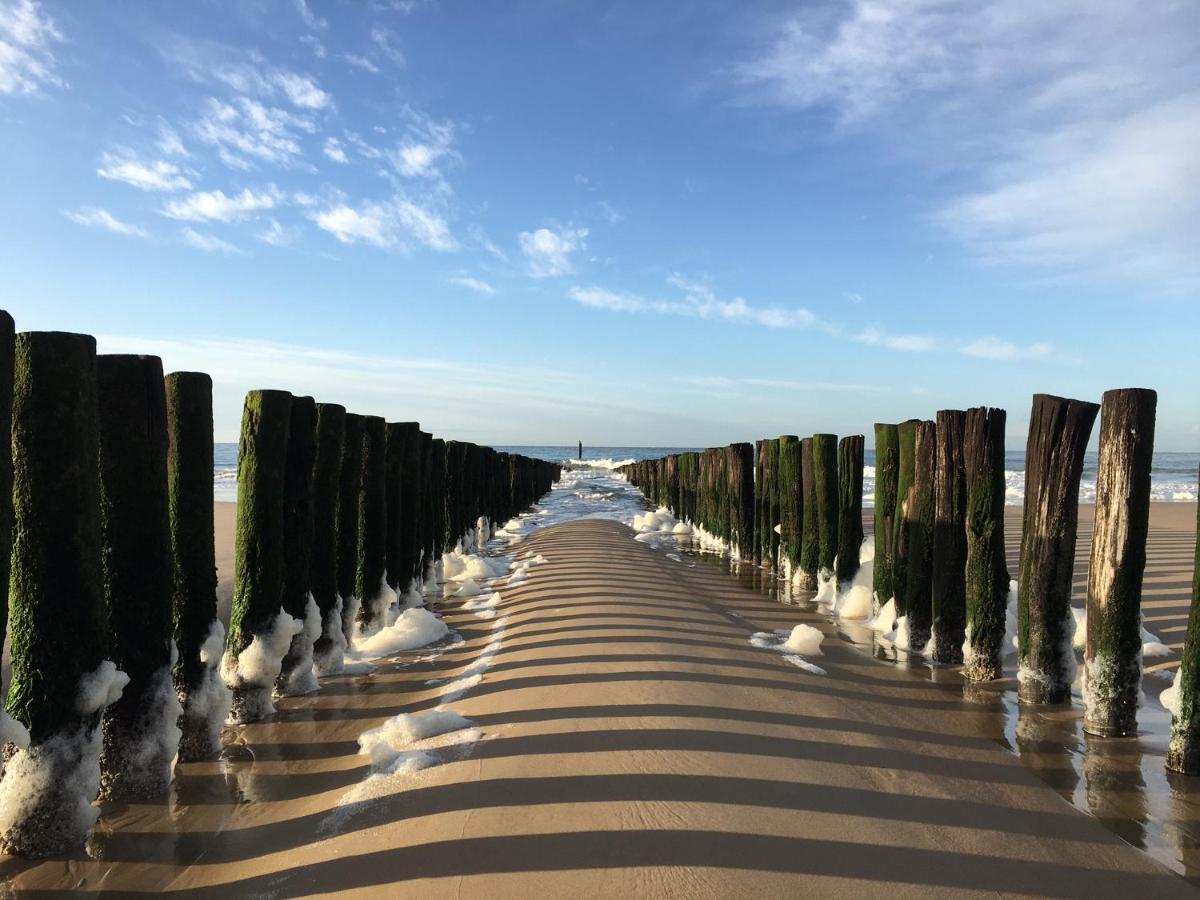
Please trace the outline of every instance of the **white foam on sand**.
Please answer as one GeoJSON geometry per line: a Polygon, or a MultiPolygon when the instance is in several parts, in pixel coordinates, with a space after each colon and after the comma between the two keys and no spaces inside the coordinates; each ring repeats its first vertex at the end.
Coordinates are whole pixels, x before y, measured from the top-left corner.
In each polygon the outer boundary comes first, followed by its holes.
{"type": "Polygon", "coordinates": [[[301,630],[293,637],[289,652],[297,661],[287,680],[285,693],[289,695],[301,695],[314,692],[320,688],[314,664],[313,647],[322,632],[321,613],[311,592],[307,599],[304,617],[301,630]]]}
{"type": "Polygon", "coordinates": [[[397,593],[386,583],[386,575],[381,581],[375,596],[364,603],[359,601],[360,607],[365,606],[369,613],[369,622],[360,621],[356,611],[353,643],[356,647],[360,639],[367,638],[390,625],[392,620],[389,614],[397,600],[397,593]]]}
{"type": "Polygon", "coordinates": [[[381,629],[372,635],[356,641],[354,645],[355,657],[379,657],[419,648],[444,638],[450,631],[441,619],[432,612],[424,608],[406,609],[392,624],[381,629]]]}
{"type": "MultiPolygon", "coordinates": [[[[100,788],[100,758],[103,730],[98,726],[88,729],[77,729],[57,734],[37,745],[18,750],[6,764],[4,776],[0,783],[0,834],[20,827],[50,798],[65,795],[69,800],[68,808],[61,809],[52,827],[54,832],[67,842],[82,847],[88,833],[99,817],[100,809],[93,804],[100,788]]],[[[94,671],[83,676],[78,687],[75,704],[76,711],[85,716],[92,715],[119,699],[130,678],[111,661],[105,659],[94,671]]]]}
{"type": "Polygon", "coordinates": [[[140,721],[142,731],[133,738],[136,745],[126,759],[138,773],[149,773],[152,767],[162,766],[163,770],[150,780],[153,784],[164,784],[170,781],[182,734],[179,724],[183,711],[173,680],[173,671],[178,659],[178,651],[172,640],[170,663],[156,672],[152,679],[152,686],[146,697],[140,721]]]}
{"type": "MultiPolygon", "coordinates": [[[[1072,644],[1075,651],[1082,652],[1086,651],[1087,627],[1087,607],[1072,607],[1071,611],[1073,620],[1073,639],[1072,644]]],[[[1143,626],[1139,625],[1143,658],[1155,658],[1169,656],[1172,651],[1159,638],[1151,633],[1143,626]]]]}
{"type": "Polygon", "coordinates": [[[819,629],[802,622],[791,629],[780,629],[770,632],[756,632],[749,640],[752,646],[781,653],[786,661],[811,674],[826,675],[826,671],[820,667],[808,662],[804,657],[824,655],[820,648],[825,634],[819,629]]]}
{"type": "Polygon", "coordinates": [[[860,565],[858,570],[848,586],[840,589],[835,579],[819,579],[816,603],[826,605],[830,612],[839,618],[867,620],[871,618],[874,598],[873,588],[874,572],[874,539],[865,539],[862,544],[859,553],[860,565]]]}
{"type": "Polygon", "coordinates": [[[225,629],[219,619],[215,619],[210,625],[208,633],[199,650],[200,660],[204,667],[204,673],[198,686],[187,695],[184,714],[187,718],[201,721],[209,739],[209,748],[219,748],[220,733],[230,713],[233,699],[232,692],[221,676],[220,667],[226,639],[225,629]]]}
{"type": "Polygon", "coordinates": [[[369,757],[373,772],[391,774],[398,770],[412,771],[414,762],[420,761],[423,767],[430,755],[420,750],[412,750],[413,745],[432,737],[472,727],[474,723],[452,710],[439,708],[420,713],[404,713],[394,716],[375,728],[363,733],[358,739],[359,749],[358,753],[369,757]]]}
{"type": "Polygon", "coordinates": [[[445,680],[433,680],[427,683],[441,688],[440,695],[442,702],[455,702],[480,683],[503,644],[508,618],[504,617],[496,622],[493,627],[493,636],[474,661],[455,677],[445,680]]]}
{"type": "Polygon", "coordinates": [[[247,719],[253,719],[275,712],[271,697],[272,689],[281,672],[283,659],[291,645],[293,637],[304,628],[304,622],[293,618],[281,608],[266,630],[255,635],[249,645],[234,659],[229,651],[225,652],[222,662],[222,678],[231,689],[252,689],[245,693],[243,716],[247,719]]]}
{"type": "Polygon", "coordinates": [[[1174,677],[1171,686],[1160,693],[1159,698],[1161,703],[1166,710],[1171,713],[1173,717],[1178,717],[1181,711],[1180,682],[1182,670],[1182,666],[1176,668],[1174,677]]]}
{"type": "Polygon", "coordinates": [[[490,593],[487,597],[477,596],[464,602],[463,609],[472,612],[481,618],[488,619],[495,617],[497,608],[503,599],[499,591],[490,593]]]}
{"type": "Polygon", "coordinates": [[[341,673],[344,669],[347,644],[343,628],[343,600],[339,595],[334,606],[325,616],[323,627],[323,634],[329,641],[329,646],[314,656],[314,669],[319,676],[341,673]]]}

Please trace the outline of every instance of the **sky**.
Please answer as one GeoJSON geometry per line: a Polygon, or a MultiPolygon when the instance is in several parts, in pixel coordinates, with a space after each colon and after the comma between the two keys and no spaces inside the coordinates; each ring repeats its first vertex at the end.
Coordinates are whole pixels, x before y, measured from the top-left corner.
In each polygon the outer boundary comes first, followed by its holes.
{"type": "Polygon", "coordinates": [[[1098,400],[1107,388],[1150,387],[1159,391],[1157,448],[1200,450],[1200,2],[872,0],[797,3],[335,0],[60,3],[0,0],[0,296],[21,329],[94,333],[101,352],[160,354],[167,370],[198,369],[213,375],[217,440],[235,440],[245,391],[277,387],[478,443],[705,446],[785,433],[872,433],[872,422],[932,417],[936,410],[989,404],[1009,410],[1009,448],[1023,447],[1032,393],[1098,400]]]}

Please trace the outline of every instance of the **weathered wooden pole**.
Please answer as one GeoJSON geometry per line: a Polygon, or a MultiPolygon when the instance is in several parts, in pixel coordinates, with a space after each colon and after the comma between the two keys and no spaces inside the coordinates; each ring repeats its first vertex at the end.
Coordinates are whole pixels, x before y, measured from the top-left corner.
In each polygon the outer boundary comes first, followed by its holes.
{"type": "Polygon", "coordinates": [[[754,470],[754,561],[762,565],[763,559],[764,523],[765,519],[764,500],[765,496],[763,488],[764,473],[765,441],[757,439],[754,446],[755,461],[754,470]]]}
{"type": "Polygon", "coordinates": [[[793,577],[793,582],[802,590],[816,590],[820,551],[820,546],[813,438],[809,437],[801,439],[801,541],[799,575],[793,577]]]}
{"type": "Polygon", "coordinates": [[[1172,711],[1172,727],[1166,762],[1168,770],[1188,775],[1200,775],[1200,507],[1198,507],[1191,602],[1185,642],[1178,671],[1176,675],[1174,689],[1176,694],[1175,707],[1172,711]]]}
{"type": "Polygon", "coordinates": [[[794,435],[785,435],[778,438],[775,457],[776,463],[776,488],[779,506],[779,556],[787,572],[793,574],[800,569],[803,519],[803,486],[800,439],[794,435]]]}
{"type": "Polygon", "coordinates": [[[915,442],[918,420],[908,420],[897,425],[897,464],[895,506],[893,518],[894,528],[892,565],[893,595],[896,601],[895,608],[897,616],[904,616],[907,612],[906,592],[907,586],[907,553],[900,540],[905,524],[904,510],[908,494],[913,482],[915,466],[915,442]]]}
{"type": "Polygon", "coordinates": [[[776,530],[776,526],[781,524],[781,512],[778,483],[779,447],[777,440],[765,440],[763,460],[763,509],[760,528],[761,540],[760,552],[763,564],[772,567],[777,565],[779,557],[780,535],[776,530]]]}
{"type": "Polygon", "coordinates": [[[932,573],[933,633],[933,660],[945,664],[961,664],[966,621],[967,495],[964,461],[964,447],[966,412],[959,410],[942,410],[937,413],[934,483],[934,511],[932,573]]]}
{"type": "Polygon", "coordinates": [[[321,614],[310,589],[312,547],[314,539],[313,478],[316,451],[317,411],[313,397],[293,397],[290,416],[284,499],[284,579],[283,610],[304,626],[293,637],[275,687],[282,694],[306,694],[320,687],[313,668],[313,646],[321,634],[321,614]]]}
{"type": "Polygon", "coordinates": [[[1006,412],[997,408],[978,407],[967,410],[964,423],[963,455],[966,495],[966,545],[964,590],[966,651],[964,657],[964,674],[969,681],[978,682],[998,679],[1002,673],[1009,579],[1006,560],[1004,507],[1006,490],[1004,467],[1006,412]]]}
{"type": "Polygon", "coordinates": [[[445,549],[446,513],[445,500],[447,480],[447,465],[446,444],[444,440],[435,438],[431,442],[430,448],[431,456],[431,470],[429,495],[432,506],[432,554],[427,573],[427,578],[434,574],[436,565],[445,549]]]}
{"type": "Polygon", "coordinates": [[[337,577],[338,595],[341,600],[343,636],[348,648],[352,640],[360,601],[357,595],[359,506],[362,465],[363,430],[363,416],[347,412],[344,419],[343,439],[338,481],[337,532],[337,577]]]}
{"type": "Polygon", "coordinates": [[[28,745],[8,760],[0,789],[0,850],[22,856],[42,856],[80,849],[100,810],[93,806],[99,763],[100,712],[121,684],[106,656],[108,644],[100,549],[98,430],[94,338],[76,334],[36,332],[16,335],[12,417],[13,491],[13,538],[10,607],[11,673],[6,705],[8,714],[27,729],[27,735],[7,735],[28,745]]]}
{"type": "Polygon", "coordinates": [[[421,550],[420,527],[420,507],[422,491],[421,472],[422,462],[419,423],[402,423],[404,430],[404,445],[400,475],[400,527],[399,536],[400,552],[397,590],[402,594],[409,590],[417,573],[421,550]]]}
{"type": "Polygon", "coordinates": [[[13,511],[12,502],[13,480],[12,439],[12,410],[14,387],[15,345],[15,324],[11,315],[0,309],[0,647],[4,643],[7,633],[10,582],[10,572],[13,531],[13,511]]]}
{"type": "Polygon", "coordinates": [[[895,424],[876,423],[874,427],[875,439],[874,526],[874,555],[873,588],[876,611],[894,596],[894,566],[896,529],[895,524],[897,505],[896,497],[898,469],[898,432],[895,424]]]}
{"type": "Polygon", "coordinates": [[[386,423],[380,416],[366,416],[363,420],[363,435],[359,491],[358,528],[358,559],[355,592],[360,601],[357,622],[358,631],[369,636],[382,628],[391,596],[385,579],[387,539],[386,444],[386,423]]]}
{"type": "Polygon", "coordinates": [[[728,478],[730,497],[731,533],[731,548],[745,561],[753,557],[753,447],[747,443],[734,443],[727,448],[728,478]]]}
{"type": "Polygon", "coordinates": [[[165,386],[161,360],[152,356],[100,355],[96,359],[101,513],[101,547],[111,658],[131,679],[120,698],[105,710],[100,794],[103,799],[124,800],[152,799],[166,796],[179,740],[178,719],[182,712],[175,691],[172,674],[172,610],[173,576],[167,490],[167,436],[165,386]]]}
{"type": "Polygon", "coordinates": [[[342,620],[342,604],[338,582],[339,533],[338,508],[346,413],[343,406],[327,403],[317,403],[312,487],[313,501],[313,540],[310,558],[310,590],[321,619],[321,632],[313,647],[314,668],[318,675],[342,671],[346,645],[342,620]]]}
{"type": "Polygon", "coordinates": [[[235,578],[229,634],[221,671],[227,685],[233,690],[233,718],[245,722],[256,720],[274,711],[271,694],[296,628],[294,619],[282,610],[285,572],[284,497],[292,396],[283,390],[254,390],[246,395],[239,446],[235,578]]]}
{"type": "Polygon", "coordinates": [[[217,615],[213,490],[213,429],[212,380],[205,372],[177,372],[166,375],[164,381],[167,422],[167,484],[173,575],[172,611],[178,660],[175,670],[175,686],[183,707],[179,753],[181,762],[206,759],[220,750],[220,733],[228,714],[231,696],[220,677],[219,666],[225,647],[225,630],[217,615]]]}
{"type": "Polygon", "coordinates": [[[838,446],[838,530],[836,575],[838,590],[843,591],[849,589],[860,568],[860,552],[864,537],[862,517],[863,475],[865,439],[861,434],[842,438],[838,446]]]}
{"type": "Polygon", "coordinates": [[[1020,564],[1019,599],[1018,695],[1023,702],[1060,704],[1069,701],[1075,663],[1071,637],[1073,625],[1070,605],[1078,516],[1078,492],[1086,446],[1099,408],[1097,404],[1040,394],[1034,396],[1026,451],[1025,498],[1020,564]]]}
{"type": "Polygon", "coordinates": [[[899,548],[905,559],[905,598],[909,640],[907,649],[913,652],[923,651],[931,636],[932,618],[933,534],[935,516],[934,473],[936,458],[936,427],[933,421],[919,421],[914,427],[913,477],[904,506],[903,526],[899,548]]]}
{"type": "Polygon", "coordinates": [[[1094,526],[1089,570],[1087,604],[1087,634],[1084,672],[1085,732],[1106,737],[1135,735],[1142,671],[1141,602],[1149,519],[1152,462],[1157,393],[1144,389],[1121,389],[1106,391],[1102,399],[1094,526]]]}
{"type": "Polygon", "coordinates": [[[827,581],[834,578],[834,568],[838,547],[838,505],[837,436],[832,434],[814,434],[812,440],[813,476],[817,510],[818,548],[817,569],[818,581],[827,581]]]}

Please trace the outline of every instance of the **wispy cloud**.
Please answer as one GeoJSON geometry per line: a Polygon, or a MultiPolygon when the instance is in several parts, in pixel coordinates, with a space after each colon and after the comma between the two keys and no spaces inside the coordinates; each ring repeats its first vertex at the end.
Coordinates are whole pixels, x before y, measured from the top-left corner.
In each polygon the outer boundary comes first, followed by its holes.
{"type": "Polygon", "coordinates": [[[571,258],[574,253],[583,248],[589,232],[587,228],[563,228],[556,230],[549,228],[540,228],[530,232],[519,232],[518,239],[520,249],[526,258],[529,275],[534,278],[558,277],[574,273],[574,269],[571,258]]]}
{"type": "Polygon", "coordinates": [[[168,156],[187,157],[189,154],[178,132],[166,122],[160,122],[157,146],[160,152],[168,156]]]}
{"type": "Polygon", "coordinates": [[[370,59],[362,55],[350,52],[341,54],[342,60],[352,67],[377,75],[380,71],[379,67],[370,59]]]}
{"type": "Polygon", "coordinates": [[[272,185],[259,193],[246,188],[239,194],[228,196],[222,191],[197,192],[167,204],[162,210],[163,214],[171,218],[188,221],[216,221],[227,222],[244,219],[276,207],[280,193],[272,185]]]}
{"type": "Polygon", "coordinates": [[[1160,288],[1167,282],[1194,284],[1200,275],[1200,194],[1194,189],[1200,174],[1200,37],[1194,3],[1145,4],[1134,15],[1125,4],[1066,0],[1054,3],[967,4],[932,0],[837,0],[787,12],[771,22],[764,45],[732,71],[747,99],[833,117],[843,140],[874,134],[959,186],[949,196],[931,198],[931,219],[988,263],[1022,266],[1052,277],[1087,278],[1129,277],[1160,288]]]}
{"type": "Polygon", "coordinates": [[[299,236],[299,229],[282,225],[278,220],[272,218],[267,227],[255,236],[258,240],[269,245],[277,247],[284,247],[289,246],[295,242],[299,236]]]}
{"type": "Polygon", "coordinates": [[[54,22],[35,0],[15,0],[15,2],[0,2],[0,95],[33,94],[45,86],[61,87],[64,83],[56,73],[56,62],[52,47],[64,39],[54,22]]]}
{"type": "Polygon", "coordinates": [[[231,104],[212,98],[207,101],[205,114],[191,126],[195,134],[202,142],[215,148],[224,163],[234,169],[245,170],[250,168],[253,160],[279,165],[295,164],[302,152],[298,134],[316,132],[316,126],[311,120],[276,107],[269,107],[247,97],[239,97],[231,104]]]}
{"type": "Polygon", "coordinates": [[[185,228],[181,233],[181,237],[186,244],[207,253],[240,254],[241,250],[229,242],[210,234],[198,232],[191,228],[185,228]]]}
{"type": "Polygon", "coordinates": [[[84,207],[73,211],[64,211],[63,215],[75,223],[92,228],[97,228],[121,235],[144,238],[148,235],[142,228],[120,220],[104,209],[93,207],[84,207]]]}
{"type": "Polygon", "coordinates": [[[326,157],[335,162],[341,164],[347,164],[349,161],[341,141],[333,137],[328,137],[323,146],[323,152],[326,157]]]}
{"type": "Polygon", "coordinates": [[[370,34],[371,41],[381,55],[397,66],[403,66],[405,62],[405,57],[398,45],[398,36],[388,28],[374,27],[370,34]]]}
{"type": "Polygon", "coordinates": [[[409,200],[397,197],[385,202],[369,201],[356,208],[342,203],[311,216],[318,227],[336,237],[339,242],[349,244],[362,242],[381,248],[403,251],[411,250],[416,244],[440,251],[454,250],[457,246],[446,221],[434,212],[409,200]]]}
{"type": "Polygon", "coordinates": [[[162,191],[166,192],[192,188],[192,183],[175,164],[161,160],[141,161],[130,156],[105,153],[97,173],[102,178],[122,182],[146,191],[162,191]]]}
{"type": "Polygon", "coordinates": [[[494,295],[497,289],[487,282],[464,273],[460,273],[447,277],[448,282],[468,289],[477,293],[485,295],[494,295]]]}
{"type": "Polygon", "coordinates": [[[333,106],[333,97],[311,76],[270,64],[258,52],[241,50],[211,43],[194,42],[181,38],[176,38],[159,47],[165,59],[182,73],[196,82],[209,84],[220,83],[241,95],[269,100],[283,100],[307,112],[326,110],[333,106]]]}
{"type": "Polygon", "coordinates": [[[324,30],[328,27],[328,23],[325,19],[314,13],[306,0],[295,0],[297,11],[305,25],[309,28],[315,31],[320,31],[324,30]]]}
{"type": "Polygon", "coordinates": [[[691,375],[672,378],[675,382],[698,388],[725,391],[734,391],[745,388],[761,388],[800,393],[818,392],[825,393],[884,393],[892,391],[892,387],[881,385],[858,383],[815,382],[751,377],[741,378],[706,375],[691,375]]]}

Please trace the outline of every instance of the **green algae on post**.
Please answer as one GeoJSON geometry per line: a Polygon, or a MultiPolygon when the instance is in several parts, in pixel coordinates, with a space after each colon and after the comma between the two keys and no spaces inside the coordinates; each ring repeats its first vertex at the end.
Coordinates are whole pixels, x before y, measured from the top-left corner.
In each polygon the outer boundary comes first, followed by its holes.
{"type": "Polygon", "coordinates": [[[1191,601],[1185,641],[1180,665],[1175,678],[1171,733],[1166,762],[1168,770],[1188,775],[1200,775],[1200,506],[1198,506],[1191,601]]]}
{"type": "Polygon", "coordinates": [[[313,397],[293,397],[290,416],[284,497],[284,573],[283,610],[303,626],[294,636],[284,657],[275,688],[281,693],[303,694],[317,689],[318,685],[313,669],[313,646],[321,632],[321,616],[310,589],[311,557],[314,538],[313,487],[317,414],[313,397]]]}
{"type": "Polygon", "coordinates": [[[386,460],[386,423],[382,417],[366,416],[363,420],[363,437],[360,470],[358,516],[358,551],[355,593],[360,603],[358,610],[357,626],[365,634],[373,633],[383,625],[387,604],[390,598],[385,580],[387,529],[386,460]]]}
{"type": "Polygon", "coordinates": [[[933,535],[934,519],[934,470],[936,459],[936,427],[933,421],[920,421],[915,424],[913,451],[913,476],[904,505],[904,518],[899,547],[904,556],[905,595],[908,635],[908,651],[922,652],[930,639],[932,624],[933,535]]]}
{"type": "Polygon", "coordinates": [[[777,438],[776,465],[776,480],[779,509],[780,532],[779,537],[780,559],[787,561],[787,571],[793,573],[800,569],[803,516],[803,493],[800,439],[794,435],[784,435],[777,438]]]}
{"type": "Polygon", "coordinates": [[[865,438],[861,434],[842,438],[838,446],[838,531],[836,577],[839,592],[849,588],[860,568],[860,553],[864,537],[862,517],[863,474],[865,438]]]}
{"type": "Polygon", "coordinates": [[[748,443],[733,443],[726,450],[730,499],[731,545],[742,559],[749,559],[753,552],[753,447],[748,443]]]}
{"type": "Polygon", "coordinates": [[[907,553],[901,543],[901,536],[904,526],[904,511],[908,493],[913,483],[915,460],[915,442],[918,420],[908,420],[897,425],[897,452],[895,502],[893,521],[894,534],[892,544],[894,552],[891,558],[892,565],[893,595],[896,601],[896,616],[904,616],[907,611],[906,591],[907,585],[907,553]]]}
{"type": "Polygon", "coordinates": [[[13,487],[12,434],[12,410],[14,383],[15,328],[13,317],[5,311],[0,310],[0,647],[4,642],[7,631],[13,525],[12,493],[13,487]]]}
{"type": "Polygon", "coordinates": [[[936,418],[936,454],[934,476],[934,511],[932,577],[932,600],[933,660],[944,665],[961,663],[966,621],[965,597],[966,547],[966,484],[963,455],[963,447],[966,412],[959,410],[940,410],[936,418]]]}
{"type": "Polygon", "coordinates": [[[819,563],[820,545],[813,445],[813,437],[801,439],[801,536],[800,569],[798,578],[794,578],[796,585],[803,590],[817,590],[817,571],[819,563]]]}
{"type": "Polygon", "coordinates": [[[966,495],[966,544],[964,598],[966,619],[965,632],[964,675],[971,682],[991,681],[1001,676],[1010,577],[1006,564],[1004,508],[1006,488],[1004,472],[1004,453],[1006,414],[1004,409],[977,407],[967,410],[964,423],[963,455],[966,495]]]}
{"type": "Polygon", "coordinates": [[[835,560],[838,548],[838,511],[837,436],[832,434],[814,434],[812,440],[813,476],[818,538],[817,574],[819,582],[834,578],[835,560]]]}
{"type": "Polygon", "coordinates": [[[340,671],[345,644],[341,614],[342,604],[338,583],[339,532],[338,507],[346,413],[343,406],[327,403],[317,403],[312,489],[313,501],[313,540],[310,558],[310,590],[321,619],[321,634],[313,645],[314,664],[319,675],[340,671]]]}
{"type": "Polygon", "coordinates": [[[337,575],[338,593],[342,603],[342,623],[344,636],[348,645],[352,637],[359,602],[356,592],[358,561],[358,529],[363,433],[363,415],[347,412],[344,418],[342,449],[338,480],[337,537],[337,575]]]}
{"type": "Polygon", "coordinates": [[[876,611],[895,595],[894,580],[894,566],[896,529],[895,522],[897,507],[896,497],[898,468],[898,430],[895,424],[876,423],[874,427],[875,439],[874,535],[873,592],[876,611]]]}

